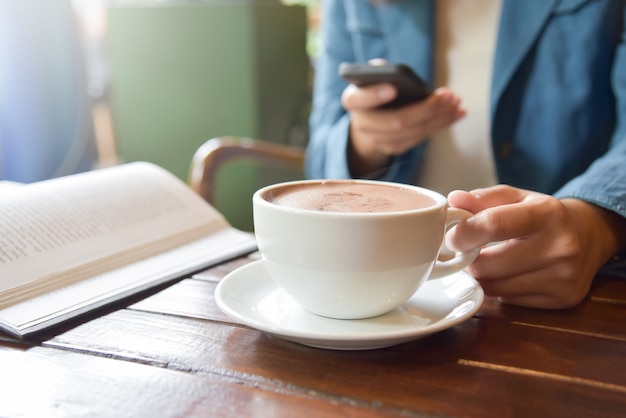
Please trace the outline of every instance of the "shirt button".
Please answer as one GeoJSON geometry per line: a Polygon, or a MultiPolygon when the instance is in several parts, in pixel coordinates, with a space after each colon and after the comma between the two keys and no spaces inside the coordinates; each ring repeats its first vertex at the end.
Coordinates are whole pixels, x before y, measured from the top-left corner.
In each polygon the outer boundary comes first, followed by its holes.
{"type": "Polygon", "coordinates": [[[509,141],[508,141],[498,146],[497,153],[499,158],[505,160],[503,159],[507,159],[511,157],[514,151],[514,146],[513,142],[509,141]]]}

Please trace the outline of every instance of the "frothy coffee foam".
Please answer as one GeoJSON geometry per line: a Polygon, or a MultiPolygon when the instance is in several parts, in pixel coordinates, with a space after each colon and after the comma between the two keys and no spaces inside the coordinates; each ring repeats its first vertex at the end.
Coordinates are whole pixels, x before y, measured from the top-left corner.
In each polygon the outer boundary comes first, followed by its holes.
{"type": "Polygon", "coordinates": [[[369,183],[368,184],[345,181],[326,181],[319,183],[292,185],[274,189],[266,195],[265,199],[276,204],[294,208],[322,211],[341,212],[379,212],[402,211],[431,206],[435,203],[433,199],[418,192],[409,189],[369,183]]]}

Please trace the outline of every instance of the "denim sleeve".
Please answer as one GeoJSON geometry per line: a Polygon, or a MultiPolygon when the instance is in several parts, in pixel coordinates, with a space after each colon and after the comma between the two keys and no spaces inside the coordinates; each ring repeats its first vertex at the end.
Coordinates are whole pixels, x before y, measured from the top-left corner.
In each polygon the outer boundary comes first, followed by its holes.
{"type": "MultiPolygon", "coordinates": [[[[622,31],[621,42],[616,52],[612,73],[612,83],[617,105],[617,123],[610,147],[605,154],[594,162],[584,173],[568,182],[554,195],[558,198],[564,198],[568,197],[580,199],[602,207],[626,218],[626,27],[622,31]]],[[[600,273],[626,278],[626,254],[622,254],[615,257],[602,269],[600,273]]],[[[623,14],[626,20],[626,9],[623,14]]]]}
{"type": "Polygon", "coordinates": [[[338,67],[341,62],[354,60],[350,35],[346,27],[346,21],[347,17],[344,4],[338,0],[326,0],[322,10],[323,14],[321,21],[321,41],[323,49],[315,64],[315,81],[313,87],[313,108],[309,119],[310,137],[306,152],[305,171],[308,178],[350,178],[346,159],[349,127],[349,118],[341,103],[341,95],[347,84],[344,80],[337,76],[338,67]]]}
{"type": "MultiPolygon", "coordinates": [[[[584,174],[570,181],[554,195],[558,198],[575,198],[589,202],[614,212],[621,216],[626,218],[626,134],[603,157],[594,162],[584,174]]],[[[626,278],[626,254],[622,254],[615,257],[601,270],[601,274],[606,274],[626,278]]]]}
{"type": "MultiPolygon", "coordinates": [[[[370,58],[377,57],[387,58],[388,50],[387,40],[380,31],[378,18],[373,5],[359,0],[328,0],[324,3],[321,32],[323,50],[315,63],[315,78],[313,94],[313,108],[309,119],[310,135],[306,156],[305,171],[308,178],[329,178],[340,179],[352,177],[348,165],[348,144],[350,125],[350,118],[341,103],[341,95],[347,84],[338,74],[338,68],[341,62],[365,61],[370,58]]],[[[389,168],[383,173],[372,173],[370,177],[382,180],[406,183],[414,183],[423,147],[418,147],[403,155],[394,158],[389,168]]]]}

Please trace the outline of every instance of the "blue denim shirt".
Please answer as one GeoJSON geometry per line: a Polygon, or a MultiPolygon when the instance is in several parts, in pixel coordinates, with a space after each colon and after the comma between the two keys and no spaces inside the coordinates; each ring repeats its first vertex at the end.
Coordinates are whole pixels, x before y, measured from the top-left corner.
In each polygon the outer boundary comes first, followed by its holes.
{"type": "MultiPolygon", "coordinates": [[[[491,92],[491,123],[492,145],[499,183],[555,195],[559,198],[572,197],[587,201],[626,217],[626,0],[503,0],[494,62],[491,92]]],[[[434,0],[410,0],[377,5],[365,0],[326,0],[323,7],[322,32],[323,52],[317,61],[312,113],[310,120],[311,136],[307,151],[306,172],[310,178],[351,178],[347,162],[347,145],[350,120],[339,100],[346,83],[337,75],[340,62],[365,62],[373,58],[384,58],[389,61],[405,63],[429,81],[433,81],[434,0]]],[[[415,184],[425,145],[420,145],[394,159],[391,166],[381,179],[415,184]]],[[[626,259],[617,257],[606,270],[626,277],[626,259]]]]}

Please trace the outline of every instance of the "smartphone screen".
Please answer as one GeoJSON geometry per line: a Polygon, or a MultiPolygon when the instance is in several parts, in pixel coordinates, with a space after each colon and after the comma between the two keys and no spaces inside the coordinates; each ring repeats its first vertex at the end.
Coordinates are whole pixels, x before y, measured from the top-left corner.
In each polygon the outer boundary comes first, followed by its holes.
{"type": "Polygon", "coordinates": [[[383,108],[396,108],[425,99],[432,93],[432,88],[420,77],[407,66],[403,64],[386,64],[378,65],[355,63],[342,63],[339,67],[339,74],[347,81],[360,87],[382,83],[391,83],[397,88],[398,94],[394,100],[381,106],[383,108]]]}

